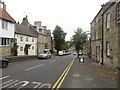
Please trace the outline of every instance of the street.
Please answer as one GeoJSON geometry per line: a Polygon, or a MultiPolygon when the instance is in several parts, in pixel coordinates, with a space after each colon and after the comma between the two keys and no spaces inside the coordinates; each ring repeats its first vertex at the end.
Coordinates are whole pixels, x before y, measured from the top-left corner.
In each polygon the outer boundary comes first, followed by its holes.
{"type": "Polygon", "coordinates": [[[21,89],[22,88],[52,88],[52,87],[56,82],[58,79],[62,74],[66,68],[71,62],[75,57],[75,56],[71,54],[72,55],[60,56],[54,56],[50,59],[45,59],[41,60],[39,59],[35,59],[28,61],[21,62],[15,63],[10,63],[8,67],[3,69],[2,72],[2,78],[1,76],[0,81],[2,81],[1,87],[0,88],[4,88],[8,90],[8,89],[13,88],[17,88],[17,90],[21,89]]]}

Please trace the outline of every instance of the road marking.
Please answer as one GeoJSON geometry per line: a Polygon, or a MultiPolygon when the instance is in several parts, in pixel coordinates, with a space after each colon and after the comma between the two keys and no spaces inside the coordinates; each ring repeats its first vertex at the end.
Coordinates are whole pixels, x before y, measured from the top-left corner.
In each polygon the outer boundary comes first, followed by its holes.
{"type": "Polygon", "coordinates": [[[81,75],[77,74],[73,74],[73,77],[79,77],[81,75]]]}
{"type": "Polygon", "coordinates": [[[2,88],[4,88],[8,87],[8,86],[13,84],[19,81],[20,80],[16,80],[8,84],[3,86],[2,88]]]}
{"type": "Polygon", "coordinates": [[[39,88],[51,88],[52,86],[52,85],[48,83],[46,83],[42,84],[39,88]]]}
{"type": "Polygon", "coordinates": [[[49,63],[57,61],[55,60],[51,60],[53,61],[49,61],[49,63]]]}
{"type": "Polygon", "coordinates": [[[54,90],[54,89],[57,85],[63,76],[67,69],[69,65],[67,67],[62,74],[54,85],[53,84],[52,90],[54,90]]]}
{"type": "Polygon", "coordinates": [[[61,81],[57,87],[57,90],[59,90],[59,89],[63,82],[68,73],[72,66],[74,61],[72,61],[69,68],[68,69],[61,81]]]}
{"type": "Polygon", "coordinates": [[[10,75],[0,78],[0,80],[10,77],[10,75]]]}
{"type": "Polygon", "coordinates": [[[16,86],[20,84],[24,84],[16,89],[17,90],[18,90],[25,86],[30,82],[26,81],[22,81],[20,82],[19,82],[9,87],[10,88],[14,88],[12,87],[16,86]]]}
{"type": "Polygon", "coordinates": [[[24,71],[28,71],[35,68],[39,67],[44,65],[45,64],[40,64],[40,65],[33,67],[27,69],[24,71]]]}
{"type": "Polygon", "coordinates": [[[33,88],[35,89],[39,87],[42,83],[40,82],[31,82],[34,84],[38,84],[33,88]]]}
{"type": "MultiPolygon", "coordinates": [[[[2,84],[1,82],[0,87],[1,88],[2,88],[2,86],[8,83],[13,81],[15,79],[11,79],[13,80],[10,80],[6,82],[5,82],[2,84]]],[[[1,89],[0,89],[0,90],[1,90],[1,89]]]]}
{"type": "Polygon", "coordinates": [[[13,81],[15,79],[12,79],[8,81],[3,83],[2,85],[4,85],[8,83],[13,81]]]}
{"type": "Polygon", "coordinates": [[[75,59],[73,59],[64,71],[55,84],[53,85],[52,90],[54,90],[56,88],[58,90],[60,87],[62,83],[69,71],[71,67],[72,66],[75,59]]]}

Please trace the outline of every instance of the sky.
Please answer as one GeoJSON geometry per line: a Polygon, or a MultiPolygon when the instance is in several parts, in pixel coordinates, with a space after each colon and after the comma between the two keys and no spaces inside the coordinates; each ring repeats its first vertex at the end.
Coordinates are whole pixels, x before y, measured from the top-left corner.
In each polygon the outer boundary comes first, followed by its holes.
{"type": "Polygon", "coordinates": [[[90,31],[90,24],[101,8],[101,5],[109,1],[110,0],[1,0],[4,1],[6,5],[6,9],[7,11],[16,21],[17,22],[19,21],[21,24],[23,17],[28,16],[28,21],[32,24],[34,24],[34,21],[40,21],[42,22],[42,26],[47,26],[47,29],[50,29],[52,33],[53,31],[54,30],[56,25],[60,26],[67,34],[66,36],[66,40],[70,40],[70,38],[74,35],[74,31],[77,30],[78,27],[82,28],[83,31],[90,31]]]}

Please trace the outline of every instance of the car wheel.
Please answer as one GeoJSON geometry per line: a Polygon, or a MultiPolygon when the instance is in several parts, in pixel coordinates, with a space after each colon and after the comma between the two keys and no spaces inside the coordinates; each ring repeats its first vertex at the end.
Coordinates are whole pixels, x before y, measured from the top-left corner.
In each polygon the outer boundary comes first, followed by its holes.
{"type": "Polygon", "coordinates": [[[8,65],[8,63],[6,62],[2,62],[2,68],[6,68],[8,65]]]}

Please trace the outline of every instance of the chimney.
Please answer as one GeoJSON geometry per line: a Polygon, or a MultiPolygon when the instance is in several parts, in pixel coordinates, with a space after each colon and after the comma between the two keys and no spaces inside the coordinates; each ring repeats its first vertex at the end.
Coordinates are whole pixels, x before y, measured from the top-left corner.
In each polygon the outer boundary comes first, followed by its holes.
{"type": "Polygon", "coordinates": [[[3,5],[3,9],[6,10],[6,6],[4,2],[2,3],[3,5]]]}
{"type": "Polygon", "coordinates": [[[26,17],[24,17],[22,22],[21,25],[27,26],[29,28],[30,25],[27,18],[28,16],[26,14],[26,17]]]}

